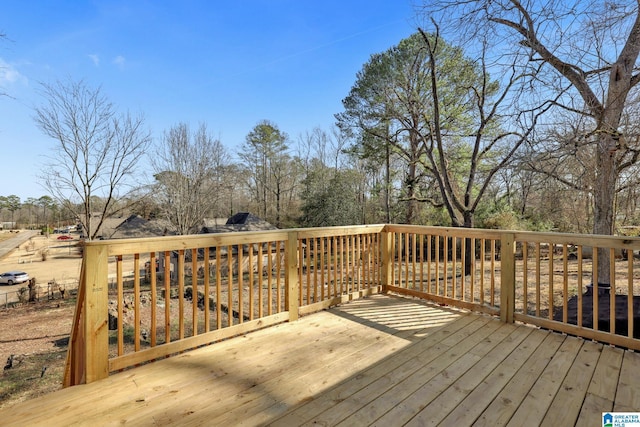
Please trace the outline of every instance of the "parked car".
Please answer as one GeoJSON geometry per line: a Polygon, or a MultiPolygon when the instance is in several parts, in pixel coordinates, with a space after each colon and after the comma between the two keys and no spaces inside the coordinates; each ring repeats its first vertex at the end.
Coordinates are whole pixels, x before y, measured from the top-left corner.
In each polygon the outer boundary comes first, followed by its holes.
{"type": "Polygon", "coordinates": [[[11,271],[0,274],[0,284],[4,284],[11,285],[22,283],[29,281],[29,276],[26,272],[20,271],[11,271]]]}
{"type": "Polygon", "coordinates": [[[57,240],[73,240],[73,237],[69,235],[64,234],[57,237],[57,240]]]}

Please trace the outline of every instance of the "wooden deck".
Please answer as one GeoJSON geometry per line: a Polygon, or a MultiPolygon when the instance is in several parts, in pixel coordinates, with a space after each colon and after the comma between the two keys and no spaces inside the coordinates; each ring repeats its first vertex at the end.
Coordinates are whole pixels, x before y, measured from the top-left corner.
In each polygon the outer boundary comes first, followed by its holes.
{"type": "Polygon", "coordinates": [[[311,424],[355,426],[443,425],[447,426],[600,425],[602,411],[640,411],[640,354],[523,325],[504,324],[494,318],[431,305],[418,300],[381,295],[359,300],[303,318],[122,372],[91,384],[72,387],[0,411],[2,425],[264,425],[287,426],[311,424]]]}

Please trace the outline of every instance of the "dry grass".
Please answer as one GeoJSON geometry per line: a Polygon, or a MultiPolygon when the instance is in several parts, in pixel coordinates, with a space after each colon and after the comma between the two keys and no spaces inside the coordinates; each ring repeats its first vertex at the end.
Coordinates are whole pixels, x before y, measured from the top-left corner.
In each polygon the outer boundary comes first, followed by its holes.
{"type": "Polygon", "coordinates": [[[20,401],[27,400],[60,389],[62,382],[68,341],[75,304],[75,298],[37,303],[0,311],[0,323],[5,326],[0,329],[0,356],[3,363],[13,354],[13,367],[4,370],[0,383],[0,407],[4,407],[20,401]]]}

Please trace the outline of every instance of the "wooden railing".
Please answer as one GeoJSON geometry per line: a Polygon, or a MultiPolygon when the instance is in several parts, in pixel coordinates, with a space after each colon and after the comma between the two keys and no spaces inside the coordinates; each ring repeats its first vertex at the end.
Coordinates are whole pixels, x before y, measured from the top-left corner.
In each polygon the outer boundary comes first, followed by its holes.
{"type": "Polygon", "coordinates": [[[376,225],[214,234],[88,242],[85,247],[80,289],[68,354],[65,385],[96,381],[112,372],[285,321],[343,302],[378,292],[391,292],[494,315],[506,322],[522,321],[553,330],[640,350],[639,327],[633,325],[640,308],[634,305],[640,294],[640,265],[634,264],[633,251],[640,251],[640,239],[600,236],[397,225],[376,225]],[[598,261],[596,248],[606,248],[611,261],[610,292],[590,286],[598,261]],[[619,259],[624,250],[629,256],[627,260],[619,259]]]}

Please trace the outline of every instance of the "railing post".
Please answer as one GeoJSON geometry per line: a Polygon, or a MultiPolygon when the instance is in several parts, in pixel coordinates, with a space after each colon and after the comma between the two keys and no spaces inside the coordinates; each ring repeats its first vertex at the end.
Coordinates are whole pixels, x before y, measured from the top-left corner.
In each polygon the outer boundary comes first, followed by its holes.
{"type": "Polygon", "coordinates": [[[381,233],[381,255],[382,259],[381,276],[382,292],[388,292],[388,286],[392,285],[393,263],[392,245],[393,233],[383,230],[381,233]]]}
{"type": "Polygon", "coordinates": [[[515,299],[515,237],[513,233],[503,233],[501,237],[501,245],[500,249],[501,267],[500,302],[500,317],[502,322],[509,323],[514,323],[515,299]]]}
{"type": "Polygon", "coordinates": [[[289,231],[285,251],[285,279],[286,293],[285,298],[286,310],[289,311],[289,321],[296,321],[299,317],[298,288],[299,284],[298,269],[298,233],[295,231],[289,231]]]}
{"type": "Polygon", "coordinates": [[[84,307],[85,359],[86,366],[85,373],[85,382],[90,383],[108,377],[109,370],[108,327],[108,261],[106,245],[98,245],[94,246],[89,243],[84,247],[86,291],[84,295],[84,307]]]}

